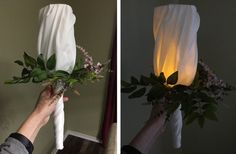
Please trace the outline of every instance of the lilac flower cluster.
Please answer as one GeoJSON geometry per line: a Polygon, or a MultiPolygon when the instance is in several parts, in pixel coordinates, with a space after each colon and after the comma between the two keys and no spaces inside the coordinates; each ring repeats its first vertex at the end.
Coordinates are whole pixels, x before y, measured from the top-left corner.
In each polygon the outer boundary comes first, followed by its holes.
{"type": "Polygon", "coordinates": [[[218,78],[216,74],[210,69],[208,65],[207,65],[202,61],[200,59],[199,64],[199,65],[201,68],[199,71],[200,82],[203,87],[206,87],[207,90],[209,95],[217,100],[223,100],[223,96],[226,95],[226,91],[230,90],[233,88],[230,86],[222,80],[218,78]]]}
{"type": "Polygon", "coordinates": [[[104,66],[104,65],[99,62],[95,65],[94,66],[93,59],[84,48],[78,45],[76,47],[79,49],[84,57],[84,68],[94,72],[96,74],[98,74],[103,70],[104,66]]]}

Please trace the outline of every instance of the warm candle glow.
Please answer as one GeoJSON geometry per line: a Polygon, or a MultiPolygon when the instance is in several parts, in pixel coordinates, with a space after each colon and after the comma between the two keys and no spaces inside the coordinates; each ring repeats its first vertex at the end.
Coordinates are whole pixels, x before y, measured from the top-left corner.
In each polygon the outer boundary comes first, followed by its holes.
{"type": "Polygon", "coordinates": [[[174,72],[178,71],[178,80],[177,84],[190,85],[194,79],[196,71],[198,59],[197,42],[197,32],[199,25],[200,20],[197,12],[195,6],[180,5],[170,5],[166,6],[161,6],[156,8],[154,14],[154,36],[155,40],[154,61],[154,71],[157,76],[162,72],[168,77],[174,72]]]}
{"type": "MultiPolygon", "coordinates": [[[[153,57],[155,57],[154,63],[155,69],[155,74],[158,75],[162,72],[164,72],[165,76],[168,77],[173,73],[177,71],[177,68],[176,63],[178,63],[176,57],[176,51],[177,51],[176,46],[173,41],[166,49],[166,52],[157,52],[157,55],[153,57]],[[166,60],[162,60],[159,58],[164,57],[165,57],[166,60]],[[166,55],[163,55],[164,54],[166,55]]],[[[160,45],[158,50],[161,50],[161,46],[160,45]]]]}

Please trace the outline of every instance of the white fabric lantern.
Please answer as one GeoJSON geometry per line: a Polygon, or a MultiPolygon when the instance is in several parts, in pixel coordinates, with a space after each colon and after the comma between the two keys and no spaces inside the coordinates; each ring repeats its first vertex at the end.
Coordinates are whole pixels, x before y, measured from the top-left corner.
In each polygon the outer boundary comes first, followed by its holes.
{"type": "MultiPolygon", "coordinates": [[[[71,7],[69,5],[61,4],[50,4],[40,10],[39,16],[40,22],[40,26],[38,38],[38,54],[43,54],[45,60],[47,60],[51,55],[56,54],[56,70],[63,70],[71,73],[74,67],[76,59],[76,46],[74,34],[74,24],[76,19],[71,7]]],[[[64,127],[64,108],[63,97],[62,95],[57,104],[54,114],[55,135],[56,143],[56,149],[63,149],[64,127]]]]}
{"type": "MultiPolygon", "coordinates": [[[[158,76],[162,71],[167,78],[176,71],[178,71],[178,80],[177,84],[187,85],[187,86],[191,84],[195,76],[198,62],[197,36],[197,32],[199,28],[200,22],[200,18],[198,14],[195,6],[191,5],[169,4],[171,5],[167,5],[156,7],[154,11],[153,28],[154,37],[155,41],[154,58],[154,73],[158,76]]],[[[174,147],[179,148],[181,147],[181,137],[182,121],[182,117],[181,112],[179,107],[175,112],[172,117],[171,122],[171,126],[173,131],[174,143],[174,147]]]]}

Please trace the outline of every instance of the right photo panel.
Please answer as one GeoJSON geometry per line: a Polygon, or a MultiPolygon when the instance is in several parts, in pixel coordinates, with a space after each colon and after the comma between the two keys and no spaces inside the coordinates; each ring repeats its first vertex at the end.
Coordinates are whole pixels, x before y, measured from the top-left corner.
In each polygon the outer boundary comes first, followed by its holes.
{"type": "Polygon", "coordinates": [[[236,32],[236,8],[235,10],[236,1],[232,0],[225,2],[218,0],[213,1],[209,0],[205,1],[189,0],[121,0],[121,116],[121,147],[122,154],[235,154],[236,133],[235,112],[236,106],[235,102],[236,96],[236,72],[234,71],[236,64],[235,40],[236,32]]]}

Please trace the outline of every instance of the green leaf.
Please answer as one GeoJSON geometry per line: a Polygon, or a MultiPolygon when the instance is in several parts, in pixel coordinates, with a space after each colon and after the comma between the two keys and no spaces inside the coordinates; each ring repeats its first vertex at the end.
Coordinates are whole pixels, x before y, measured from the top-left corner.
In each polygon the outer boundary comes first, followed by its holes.
{"type": "Polygon", "coordinates": [[[75,65],[74,70],[78,70],[83,68],[84,67],[83,64],[84,66],[83,58],[81,56],[77,57],[77,58],[76,62],[77,61],[75,65]]]}
{"type": "Polygon", "coordinates": [[[37,83],[41,82],[38,77],[33,77],[32,83],[33,81],[33,83],[37,83]]]}
{"type": "Polygon", "coordinates": [[[85,74],[89,71],[88,70],[83,68],[84,69],[75,70],[75,68],[71,74],[72,77],[77,78],[81,78],[81,75],[85,74]]]}
{"type": "Polygon", "coordinates": [[[130,98],[135,98],[140,97],[144,95],[146,91],[146,88],[145,87],[141,88],[137,90],[127,97],[129,98],[132,99],[130,98]]]}
{"type": "Polygon", "coordinates": [[[77,79],[70,79],[68,80],[69,86],[69,87],[73,87],[73,85],[79,82],[77,79]]]}
{"type": "Polygon", "coordinates": [[[131,84],[123,80],[122,79],[121,84],[123,87],[129,87],[131,84]]]}
{"type": "Polygon", "coordinates": [[[198,118],[199,114],[200,113],[194,112],[190,113],[192,114],[188,114],[190,115],[186,117],[186,125],[190,124],[191,123],[198,118]]]}
{"type": "Polygon", "coordinates": [[[165,95],[166,91],[165,87],[161,84],[159,83],[160,84],[155,84],[150,90],[147,95],[147,100],[150,101],[154,100],[155,99],[159,99],[163,97],[165,95]]]}
{"type": "Polygon", "coordinates": [[[13,79],[12,80],[8,80],[3,83],[7,84],[15,84],[20,82],[22,78],[20,77],[13,76],[13,79]]]}
{"type": "Polygon", "coordinates": [[[65,71],[61,70],[58,70],[54,72],[53,75],[53,76],[60,77],[64,77],[65,78],[69,76],[69,73],[65,71]]]}
{"type": "Polygon", "coordinates": [[[185,102],[188,97],[189,97],[188,94],[179,92],[180,93],[171,93],[171,95],[170,96],[172,101],[175,102],[185,102]]]}
{"type": "Polygon", "coordinates": [[[201,129],[202,128],[203,128],[205,121],[204,115],[203,117],[202,115],[198,117],[198,123],[201,129]]]}
{"type": "Polygon", "coordinates": [[[167,104],[165,108],[166,111],[167,109],[167,114],[170,115],[174,113],[179,106],[181,104],[178,102],[172,102],[171,104],[167,104]]]}
{"type": "Polygon", "coordinates": [[[138,87],[136,86],[132,86],[130,87],[122,88],[121,91],[123,93],[130,93],[136,89],[138,87]]]}
{"type": "Polygon", "coordinates": [[[194,112],[198,111],[199,110],[199,106],[192,106],[194,105],[190,103],[192,102],[181,102],[182,106],[181,110],[184,112],[184,119],[185,119],[191,114],[194,112]]]}
{"type": "Polygon", "coordinates": [[[215,113],[216,112],[211,111],[207,110],[209,111],[205,111],[204,114],[205,117],[210,120],[217,121],[218,121],[218,119],[215,113]]]}
{"type": "Polygon", "coordinates": [[[213,97],[212,99],[212,97],[207,95],[207,94],[203,92],[199,92],[198,95],[199,99],[200,97],[202,101],[205,102],[217,104],[217,103],[213,97]]]}
{"type": "Polygon", "coordinates": [[[47,60],[46,67],[47,65],[47,69],[52,70],[55,68],[56,64],[56,55],[54,54],[47,60]]]}
{"type": "Polygon", "coordinates": [[[44,63],[43,55],[41,53],[37,58],[37,63],[41,69],[45,70],[45,61],[44,63]]]}
{"type": "Polygon", "coordinates": [[[18,82],[15,80],[8,80],[3,83],[5,84],[16,84],[18,82]]]}
{"type": "Polygon", "coordinates": [[[36,65],[37,63],[35,59],[27,54],[28,53],[24,52],[24,56],[23,54],[25,64],[28,68],[29,66],[33,69],[36,65]]]}
{"type": "Polygon", "coordinates": [[[179,85],[175,85],[171,88],[177,90],[179,92],[183,92],[187,90],[188,88],[188,87],[184,85],[178,84],[179,85]]]}
{"type": "Polygon", "coordinates": [[[18,83],[28,83],[30,81],[30,77],[27,77],[23,79],[18,83]]]}
{"type": "Polygon", "coordinates": [[[166,81],[166,80],[165,76],[163,72],[161,72],[158,78],[158,79],[161,83],[165,83],[166,81]]]}
{"type": "Polygon", "coordinates": [[[80,68],[79,64],[80,63],[76,62],[74,67],[73,70],[74,71],[75,70],[79,70],[80,68]]]}
{"type": "Polygon", "coordinates": [[[209,103],[211,104],[205,104],[202,106],[202,110],[203,109],[207,111],[213,111],[213,112],[217,111],[217,107],[213,104],[209,103]]]}
{"type": "Polygon", "coordinates": [[[177,83],[178,79],[178,71],[175,72],[168,77],[167,80],[167,84],[173,85],[177,83]]]}
{"type": "Polygon", "coordinates": [[[30,76],[31,75],[33,77],[37,76],[43,71],[39,68],[34,68],[31,72],[30,76]]]}
{"type": "Polygon", "coordinates": [[[37,83],[42,82],[42,81],[47,79],[47,75],[46,71],[41,71],[41,72],[34,76],[32,81],[35,83],[37,83]]]}
{"type": "Polygon", "coordinates": [[[138,84],[139,83],[138,79],[132,76],[131,77],[131,83],[134,84],[138,84]]]}
{"type": "Polygon", "coordinates": [[[24,66],[23,62],[19,60],[17,60],[13,62],[21,66],[24,66]]]}
{"type": "Polygon", "coordinates": [[[84,75],[82,79],[85,80],[90,80],[91,81],[96,79],[96,74],[93,72],[88,72],[85,74],[84,75]]]}
{"type": "Polygon", "coordinates": [[[39,81],[43,81],[43,80],[47,79],[47,75],[46,71],[42,71],[38,76],[39,81]]]}
{"type": "Polygon", "coordinates": [[[29,76],[30,71],[28,69],[24,68],[23,69],[21,75],[23,78],[27,76],[29,76]]]}
{"type": "Polygon", "coordinates": [[[43,70],[42,70],[39,68],[34,68],[31,72],[30,76],[34,78],[33,79],[32,81],[36,83],[40,82],[48,78],[47,72],[43,70]]]}
{"type": "Polygon", "coordinates": [[[154,73],[150,73],[150,75],[149,82],[153,85],[161,83],[160,82],[158,79],[158,78],[154,73]]]}

